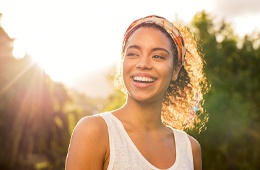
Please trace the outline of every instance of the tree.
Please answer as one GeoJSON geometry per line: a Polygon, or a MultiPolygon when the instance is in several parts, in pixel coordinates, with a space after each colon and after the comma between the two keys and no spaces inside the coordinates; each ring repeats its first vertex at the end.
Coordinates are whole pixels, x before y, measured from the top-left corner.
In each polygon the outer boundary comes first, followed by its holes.
{"type": "Polygon", "coordinates": [[[194,16],[191,27],[201,46],[202,53],[205,54],[205,58],[206,64],[205,71],[211,85],[211,91],[206,95],[205,104],[206,109],[209,114],[209,121],[207,124],[207,130],[199,135],[193,134],[196,135],[202,146],[204,167],[206,169],[259,169],[260,150],[258,146],[260,142],[259,125],[259,107],[260,99],[259,94],[260,80],[258,75],[259,71],[260,58],[259,53],[259,45],[255,47],[256,42],[248,34],[242,41],[234,34],[231,26],[223,21],[217,25],[213,25],[213,20],[207,12],[202,11],[194,16]],[[238,44],[242,44],[240,48],[238,44]]]}

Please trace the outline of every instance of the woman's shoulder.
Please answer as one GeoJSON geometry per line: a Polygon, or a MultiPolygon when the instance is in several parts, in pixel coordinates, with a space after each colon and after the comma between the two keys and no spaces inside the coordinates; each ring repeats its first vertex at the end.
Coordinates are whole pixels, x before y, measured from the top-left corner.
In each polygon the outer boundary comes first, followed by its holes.
{"type": "Polygon", "coordinates": [[[192,152],[197,152],[201,150],[200,143],[195,138],[184,131],[182,130],[172,128],[175,133],[175,135],[179,135],[179,136],[181,135],[183,140],[185,138],[187,139],[188,136],[188,139],[190,142],[192,148],[192,152]]]}
{"type": "Polygon", "coordinates": [[[185,135],[187,140],[190,141],[189,147],[190,146],[188,150],[189,150],[189,153],[192,152],[192,156],[194,167],[195,170],[201,170],[202,168],[202,163],[201,150],[201,146],[197,139],[196,139],[192,136],[186,133],[185,131],[177,130],[178,132],[183,134],[184,135],[185,135]]]}
{"type": "Polygon", "coordinates": [[[197,152],[201,150],[201,148],[200,143],[197,141],[198,140],[193,137],[194,136],[188,135],[188,137],[191,143],[193,153],[194,151],[197,152]]]}
{"type": "Polygon", "coordinates": [[[103,165],[104,159],[105,161],[107,156],[108,150],[108,136],[107,127],[102,117],[98,116],[87,116],[82,118],[81,118],[75,127],[73,131],[68,152],[66,167],[69,169],[75,169],[77,167],[85,167],[85,169],[100,169],[103,165]],[[92,159],[95,158],[95,160],[92,159]]]}
{"type": "Polygon", "coordinates": [[[189,135],[188,136],[191,143],[193,157],[194,167],[195,170],[201,170],[202,168],[202,161],[201,148],[200,143],[193,137],[189,135]]]}
{"type": "Polygon", "coordinates": [[[192,146],[197,147],[195,148],[200,147],[200,145],[198,141],[192,136],[190,135],[186,132],[185,131],[173,128],[172,128],[175,133],[177,133],[181,134],[185,136],[188,136],[188,138],[190,141],[192,146]]]}
{"type": "Polygon", "coordinates": [[[107,127],[105,122],[102,117],[98,116],[94,116],[92,115],[90,116],[86,116],[80,119],[76,125],[72,133],[71,138],[71,142],[72,144],[76,142],[78,146],[81,144],[83,148],[84,147],[97,147],[95,146],[96,144],[103,145],[103,143],[105,147],[106,143],[106,140],[108,137],[107,127]]]}
{"type": "Polygon", "coordinates": [[[73,133],[80,133],[82,135],[90,137],[93,135],[98,136],[103,136],[107,131],[107,127],[105,122],[102,117],[98,116],[94,116],[93,115],[89,116],[86,116],[80,119],[76,126],[75,127],[73,133]]]}

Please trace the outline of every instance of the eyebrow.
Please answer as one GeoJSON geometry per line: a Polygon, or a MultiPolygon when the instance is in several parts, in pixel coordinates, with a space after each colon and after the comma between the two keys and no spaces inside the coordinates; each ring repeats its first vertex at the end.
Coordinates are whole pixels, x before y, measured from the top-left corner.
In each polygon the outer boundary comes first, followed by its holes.
{"type": "MultiPolygon", "coordinates": [[[[157,47],[152,49],[153,53],[155,51],[164,51],[169,55],[170,55],[169,51],[164,48],[157,47]]],[[[132,45],[128,47],[127,46],[126,50],[130,49],[134,48],[132,49],[138,49],[138,50],[142,49],[138,46],[136,45],[132,45]]]]}

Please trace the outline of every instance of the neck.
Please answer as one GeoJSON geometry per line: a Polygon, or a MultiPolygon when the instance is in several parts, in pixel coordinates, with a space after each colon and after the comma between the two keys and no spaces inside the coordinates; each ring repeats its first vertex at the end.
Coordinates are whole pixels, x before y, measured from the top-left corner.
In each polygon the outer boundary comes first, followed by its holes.
{"type": "Polygon", "coordinates": [[[161,116],[162,102],[139,102],[132,99],[128,97],[126,102],[124,106],[121,108],[120,109],[120,115],[121,116],[117,115],[122,118],[122,120],[127,122],[138,128],[153,129],[160,127],[163,125],[161,121],[161,116]]]}

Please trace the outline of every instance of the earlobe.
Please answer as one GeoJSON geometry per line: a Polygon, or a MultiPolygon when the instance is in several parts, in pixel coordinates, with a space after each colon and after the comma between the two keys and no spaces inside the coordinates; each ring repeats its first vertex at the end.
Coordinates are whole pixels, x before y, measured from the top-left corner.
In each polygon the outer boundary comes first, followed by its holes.
{"type": "Polygon", "coordinates": [[[178,64],[177,67],[175,67],[173,71],[172,78],[173,81],[177,80],[180,70],[182,66],[181,64],[178,64]]]}

